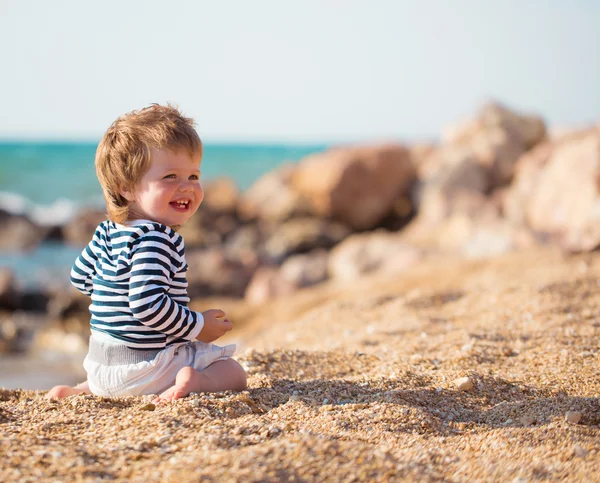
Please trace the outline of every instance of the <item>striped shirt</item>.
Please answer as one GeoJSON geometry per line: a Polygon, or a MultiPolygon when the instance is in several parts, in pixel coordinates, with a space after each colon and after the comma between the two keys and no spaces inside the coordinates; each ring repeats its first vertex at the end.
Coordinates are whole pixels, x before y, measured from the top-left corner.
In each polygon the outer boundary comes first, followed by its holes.
{"type": "Polygon", "coordinates": [[[202,329],[204,322],[202,314],[191,310],[187,306],[188,302],[186,273],[188,267],[185,260],[183,238],[169,227],[156,222],[141,220],[130,226],[120,225],[107,220],[98,226],[92,239],[75,262],[71,272],[71,283],[84,294],[91,296],[92,302],[90,306],[92,334],[97,331],[132,349],[161,349],[171,344],[194,340],[202,329]]]}

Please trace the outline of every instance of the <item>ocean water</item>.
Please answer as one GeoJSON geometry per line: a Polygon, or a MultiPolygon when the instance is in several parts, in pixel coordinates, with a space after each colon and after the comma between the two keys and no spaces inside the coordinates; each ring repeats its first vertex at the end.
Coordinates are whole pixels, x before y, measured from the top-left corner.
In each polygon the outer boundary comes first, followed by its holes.
{"type": "MultiPolygon", "coordinates": [[[[101,190],[95,174],[94,159],[97,142],[20,142],[0,142],[0,208],[15,213],[25,214],[39,224],[50,225],[64,223],[79,210],[88,207],[103,207],[101,190]]],[[[233,179],[241,190],[245,190],[262,175],[285,162],[295,162],[310,154],[324,150],[326,145],[214,144],[205,144],[202,166],[203,179],[207,181],[224,175],[233,179]]],[[[81,249],[56,244],[47,244],[27,253],[4,251],[0,253],[0,266],[10,267],[24,286],[34,285],[54,280],[64,280],[73,261],[81,249]]]]}

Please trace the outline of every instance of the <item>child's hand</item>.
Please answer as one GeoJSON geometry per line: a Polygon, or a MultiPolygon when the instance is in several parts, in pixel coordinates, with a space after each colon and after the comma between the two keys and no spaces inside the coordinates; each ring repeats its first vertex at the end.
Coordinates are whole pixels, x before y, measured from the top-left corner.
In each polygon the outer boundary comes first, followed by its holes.
{"type": "Polygon", "coordinates": [[[221,310],[215,309],[211,309],[201,313],[203,314],[204,320],[204,326],[196,339],[203,342],[208,343],[215,341],[233,328],[232,322],[224,318],[226,314],[221,310]]]}

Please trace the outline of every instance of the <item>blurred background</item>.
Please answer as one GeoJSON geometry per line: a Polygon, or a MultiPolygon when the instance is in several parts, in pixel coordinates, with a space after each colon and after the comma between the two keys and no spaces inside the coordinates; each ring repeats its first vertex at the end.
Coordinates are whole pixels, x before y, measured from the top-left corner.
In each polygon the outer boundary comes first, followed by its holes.
{"type": "Polygon", "coordinates": [[[93,166],[95,148],[105,129],[123,113],[155,103],[173,103],[194,119],[206,149],[202,169],[207,191],[206,204],[184,232],[192,269],[189,291],[199,305],[215,296],[255,305],[331,279],[348,279],[376,269],[400,270],[430,255],[488,256],[541,243],[558,243],[574,250],[596,248],[597,190],[591,182],[598,164],[600,3],[588,0],[424,1],[183,1],[23,2],[4,0],[0,3],[0,33],[2,110],[0,116],[0,311],[0,387],[47,389],[60,380],[68,383],[80,378],[81,354],[85,354],[87,302],[70,293],[68,270],[104,214],[102,197],[93,166]],[[575,191],[563,190],[562,214],[543,212],[557,191],[541,187],[535,199],[525,164],[541,168],[553,164],[554,181],[578,170],[572,160],[591,167],[567,184],[575,191]],[[573,193],[583,192],[574,226],[563,220],[573,214],[573,193]],[[365,233],[385,233],[375,241],[364,241],[365,233]],[[216,282],[201,273],[221,273],[216,282]],[[359,189],[347,179],[364,181],[359,189]]]}

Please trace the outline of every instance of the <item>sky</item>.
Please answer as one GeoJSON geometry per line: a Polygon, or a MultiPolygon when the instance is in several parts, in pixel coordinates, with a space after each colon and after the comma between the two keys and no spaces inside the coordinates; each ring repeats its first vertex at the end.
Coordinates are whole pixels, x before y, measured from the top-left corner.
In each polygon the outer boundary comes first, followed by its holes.
{"type": "Polygon", "coordinates": [[[496,99],[517,110],[541,115],[551,127],[578,126],[600,121],[600,2],[589,0],[452,0],[238,0],[143,0],[76,0],[0,0],[0,139],[26,139],[97,140],[117,116],[149,104],[171,102],[197,121],[198,131],[206,142],[316,143],[341,141],[424,140],[439,137],[442,128],[470,115],[487,99],[496,99]]]}

